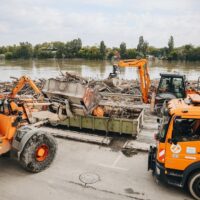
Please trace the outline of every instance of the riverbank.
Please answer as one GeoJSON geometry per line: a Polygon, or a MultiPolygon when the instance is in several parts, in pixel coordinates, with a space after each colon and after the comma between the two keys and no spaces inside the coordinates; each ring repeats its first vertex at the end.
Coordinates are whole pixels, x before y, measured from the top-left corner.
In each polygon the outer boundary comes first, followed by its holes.
{"type": "Polygon", "coordinates": [[[183,61],[200,61],[200,48],[198,45],[197,47],[191,44],[186,44],[182,46],[178,47],[174,47],[174,39],[171,35],[168,42],[168,47],[164,47],[158,48],[150,45],[141,35],[138,42],[137,48],[127,48],[126,42],[122,42],[118,47],[107,47],[104,41],[102,41],[98,44],[90,46],[83,46],[80,38],[65,42],[58,41],[56,42],[46,42],[39,44],[33,45],[28,42],[21,42],[18,44],[6,46],[0,46],[0,58],[10,59],[17,59],[21,58],[25,59],[36,58],[40,59],[53,58],[58,58],[56,59],[65,58],[81,58],[93,60],[102,60],[106,59],[111,60],[115,56],[122,59],[131,59],[139,57],[144,58],[150,57],[168,60],[183,61]]]}

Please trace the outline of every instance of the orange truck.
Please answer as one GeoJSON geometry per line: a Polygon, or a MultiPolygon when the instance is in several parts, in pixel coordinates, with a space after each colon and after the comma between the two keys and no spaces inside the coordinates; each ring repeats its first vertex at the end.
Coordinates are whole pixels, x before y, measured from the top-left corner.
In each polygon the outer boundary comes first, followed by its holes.
{"type": "Polygon", "coordinates": [[[148,169],[153,171],[153,173],[158,179],[166,182],[171,185],[176,186],[183,188],[188,188],[192,196],[196,199],[200,200],[200,94],[189,94],[186,99],[174,99],[165,104],[162,111],[163,116],[161,120],[159,118],[158,121],[160,123],[158,132],[155,136],[157,142],[156,146],[152,146],[150,147],[148,163],[148,169]]]}

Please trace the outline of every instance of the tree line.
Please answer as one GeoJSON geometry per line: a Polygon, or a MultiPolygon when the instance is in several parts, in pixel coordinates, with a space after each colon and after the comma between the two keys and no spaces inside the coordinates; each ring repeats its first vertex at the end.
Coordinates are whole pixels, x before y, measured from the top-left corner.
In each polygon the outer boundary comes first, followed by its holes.
{"type": "Polygon", "coordinates": [[[153,46],[150,46],[148,42],[144,40],[143,36],[140,36],[138,43],[137,48],[127,48],[126,43],[122,42],[119,47],[110,48],[106,46],[104,41],[101,41],[99,45],[91,46],[83,46],[80,38],[69,41],[65,43],[63,42],[47,42],[33,46],[33,45],[27,42],[22,42],[18,45],[0,46],[0,58],[11,59],[29,59],[33,58],[42,59],[56,58],[60,59],[67,58],[75,58],[92,59],[101,60],[110,59],[117,54],[119,54],[121,59],[140,58],[145,58],[149,56],[153,56],[162,59],[171,60],[194,61],[200,61],[200,47],[195,47],[191,44],[187,44],[180,47],[174,47],[174,40],[173,36],[170,36],[167,46],[162,48],[157,48],[153,46]]]}

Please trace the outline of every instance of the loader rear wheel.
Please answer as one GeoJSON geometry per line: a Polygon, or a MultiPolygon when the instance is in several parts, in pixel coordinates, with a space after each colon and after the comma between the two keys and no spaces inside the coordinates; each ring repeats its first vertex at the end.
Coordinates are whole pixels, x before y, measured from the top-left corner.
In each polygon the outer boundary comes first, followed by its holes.
{"type": "Polygon", "coordinates": [[[53,161],[56,154],[57,146],[55,140],[51,135],[43,133],[41,134],[37,134],[30,138],[26,144],[21,154],[20,158],[20,162],[24,168],[28,171],[36,173],[41,171],[49,167],[52,162],[53,161]]]}
{"type": "Polygon", "coordinates": [[[194,174],[189,178],[188,185],[188,187],[191,194],[195,199],[200,200],[200,172],[198,172],[194,174]]]}

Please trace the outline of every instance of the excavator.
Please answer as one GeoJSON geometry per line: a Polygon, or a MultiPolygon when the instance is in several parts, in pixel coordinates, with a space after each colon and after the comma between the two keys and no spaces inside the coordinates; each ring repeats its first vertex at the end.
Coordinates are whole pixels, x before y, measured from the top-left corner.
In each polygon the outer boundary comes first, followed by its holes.
{"type": "Polygon", "coordinates": [[[0,155],[8,155],[13,158],[17,159],[24,169],[30,172],[36,173],[41,171],[45,169],[50,166],[56,155],[57,145],[55,139],[50,135],[42,131],[33,124],[30,123],[26,105],[26,100],[22,100],[16,96],[25,85],[29,84],[36,93],[42,95],[41,91],[37,87],[33,81],[27,76],[24,76],[19,79],[17,84],[9,94],[1,94],[0,97],[0,155]]]}

